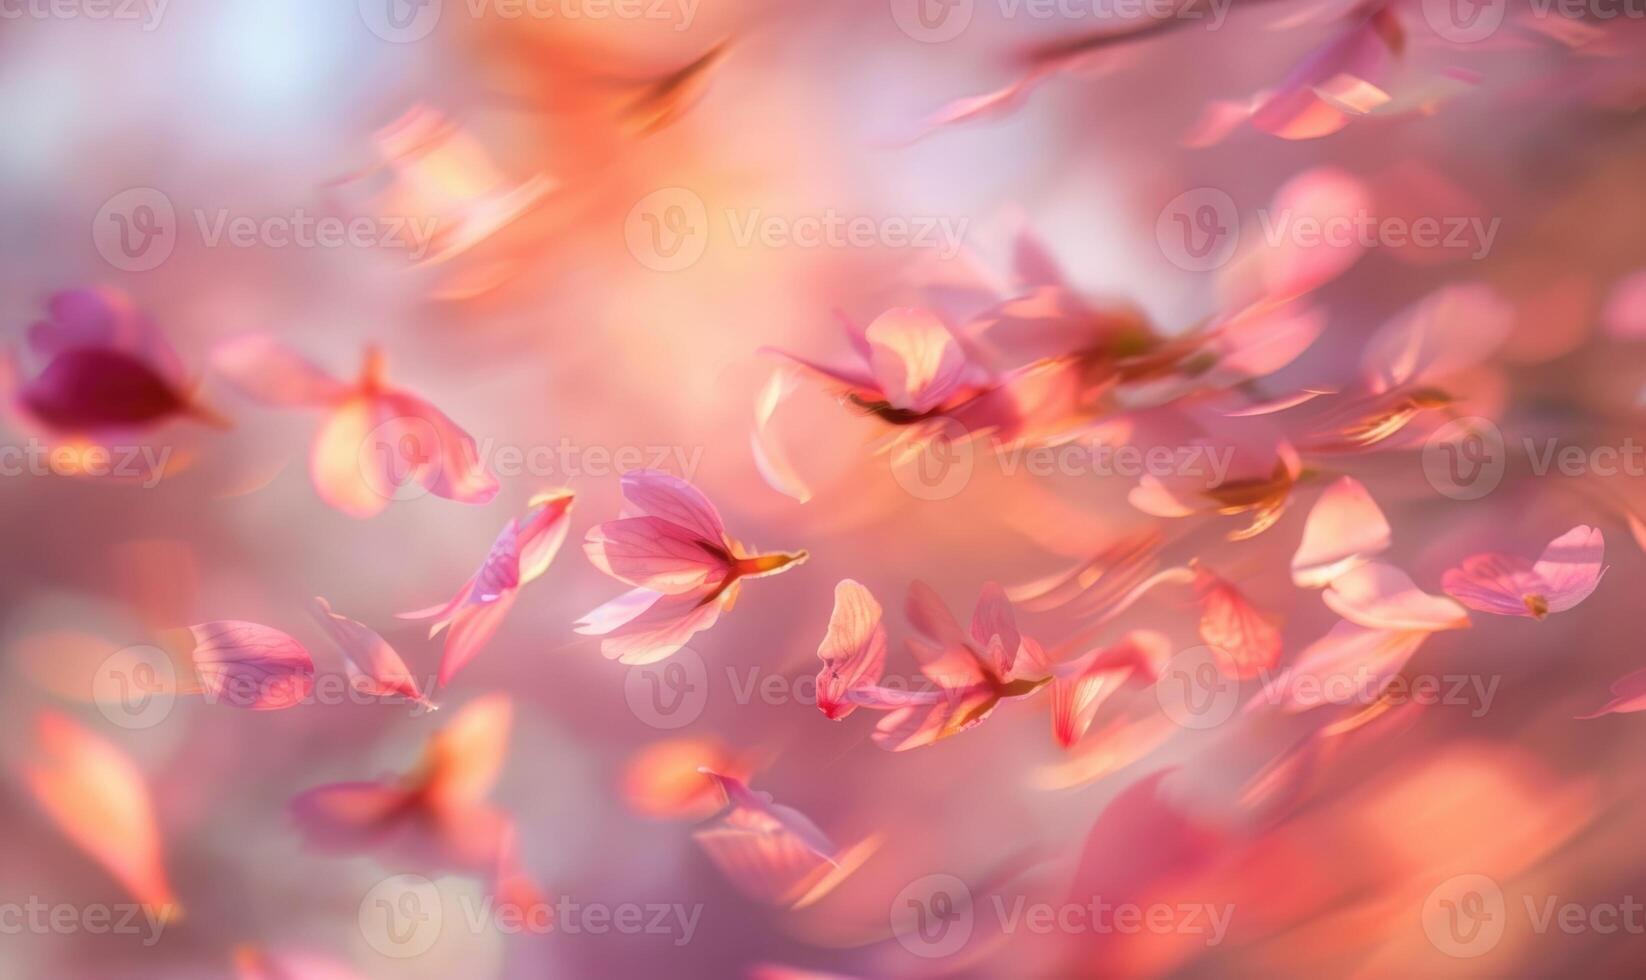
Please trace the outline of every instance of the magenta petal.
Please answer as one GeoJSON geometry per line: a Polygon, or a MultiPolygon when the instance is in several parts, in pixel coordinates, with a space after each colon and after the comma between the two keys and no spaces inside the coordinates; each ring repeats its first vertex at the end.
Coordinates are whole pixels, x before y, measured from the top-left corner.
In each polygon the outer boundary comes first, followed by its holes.
{"type": "Polygon", "coordinates": [[[215,621],[189,627],[196,644],[192,655],[197,677],[208,700],[223,701],[235,706],[255,710],[277,710],[291,707],[306,699],[312,688],[314,667],[308,651],[291,636],[266,626],[242,621],[215,621]]]}

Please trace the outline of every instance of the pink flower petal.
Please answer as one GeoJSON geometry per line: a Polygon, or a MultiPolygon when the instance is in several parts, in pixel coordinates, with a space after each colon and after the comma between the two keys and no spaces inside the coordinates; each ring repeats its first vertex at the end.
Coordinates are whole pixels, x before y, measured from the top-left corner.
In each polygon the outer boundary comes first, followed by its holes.
{"type": "Polygon", "coordinates": [[[947,400],[960,384],[967,366],[965,355],[949,329],[931,312],[915,308],[894,308],[880,315],[867,327],[871,369],[891,407],[918,413],[931,411],[947,400]]]}
{"type": "Polygon", "coordinates": [[[1293,582],[1302,588],[1319,588],[1329,584],[1333,579],[1385,550],[1389,546],[1391,530],[1381,510],[1360,482],[1344,476],[1327,488],[1307,516],[1301,542],[1291,562],[1293,582]]]}
{"type": "Polygon", "coordinates": [[[498,480],[482,465],[474,438],[428,401],[402,392],[391,392],[382,396],[380,415],[387,415],[373,438],[379,443],[394,448],[404,464],[411,463],[410,478],[436,496],[463,503],[484,504],[493,499],[499,488],[498,480]]]}
{"type": "Polygon", "coordinates": [[[723,551],[720,539],[704,539],[698,531],[660,517],[631,517],[603,523],[591,529],[585,539],[585,550],[591,562],[604,573],[631,585],[668,594],[676,594],[697,590],[712,581],[720,581],[730,570],[727,554],[723,551]]]}
{"type": "Polygon", "coordinates": [[[632,509],[625,508],[624,516],[649,516],[658,518],[687,529],[709,544],[724,545],[726,536],[725,525],[715,507],[695,486],[662,470],[629,470],[621,478],[622,494],[632,509]]]}
{"type": "Polygon", "coordinates": [[[1402,569],[1382,562],[1372,562],[1335,577],[1323,595],[1326,605],[1343,618],[1365,628],[1399,632],[1418,632],[1466,628],[1469,624],[1467,613],[1455,600],[1422,592],[1402,569]]]}
{"type": "Polygon", "coordinates": [[[151,798],[141,770],[119,748],[57,713],[45,712],[35,718],[37,751],[23,763],[23,778],[36,801],[68,839],[110,873],[134,899],[171,917],[180,912],[163,865],[162,843],[151,798]]]}
{"type": "Polygon", "coordinates": [[[1231,677],[1251,678],[1270,669],[1278,663],[1281,653],[1281,634],[1268,617],[1261,613],[1229,582],[1202,568],[1197,570],[1194,586],[1201,609],[1199,631],[1201,638],[1213,650],[1220,670],[1231,677]]]}
{"type": "Polygon", "coordinates": [[[205,623],[189,627],[196,645],[192,655],[197,677],[208,699],[224,701],[232,705],[253,710],[277,710],[292,707],[307,698],[312,688],[314,667],[308,651],[296,640],[283,632],[259,624],[230,620],[205,623]]]}
{"type": "Polygon", "coordinates": [[[997,583],[988,582],[984,586],[971,623],[971,637],[988,658],[996,677],[1005,678],[1010,674],[1017,657],[1021,641],[1011,604],[1004,591],[997,583]]]}
{"type": "Polygon", "coordinates": [[[356,688],[371,696],[398,696],[417,703],[428,704],[416,681],[397,651],[377,633],[359,622],[335,613],[325,599],[317,596],[314,600],[317,617],[344,655],[346,667],[356,688]]]}
{"type": "Polygon", "coordinates": [[[1514,322],[1514,308],[1491,287],[1477,282],[1442,287],[1406,309],[1383,326],[1369,339],[1362,356],[1362,370],[1378,393],[1401,385],[1426,383],[1463,371],[1490,356],[1507,338],[1514,322]]]}
{"type": "Polygon", "coordinates": [[[1366,628],[1345,620],[1336,624],[1328,634],[1305,649],[1291,668],[1255,698],[1254,703],[1277,701],[1288,712],[1305,711],[1328,704],[1369,706],[1400,671],[1430,633],[1425,631],[1401,632],[1366,628]]]}
{"type": "Polygon", "coordinates": [[[1604,538],[1599,528],[1579,525],[1557,538],[1547,546],[1533,567],[1535,572],[1546,584],[1547,590],[1544,594],[1549,612],[1563,612],[1579,604],[1595,590],[1606,569],[1604,565],[1604,538]]]}
{"type": "Polygon", "coordinates": [[[1613,713],[1629,713],[1646,710],[1646,668],[1629,674],[1617,680],[1611,686],[1612,699],[1592,713],[1576,716],[1580,719],[1590,719],[1613,713]]]}
{"type": "Polygon", "coordinates": [[[573,628],[580,634],[604,636],[601,645],[603,656],[631,665],[653,663],[673,655],[697,633],[713,626],[722,610],[724,599],[710,599],[699,593],[666,595],[645,589],[635,589],[586,614],[573,628]]]}
{"type": "Polygon", "coordinates": [[[827,718],[838,720],[851,713],[857,705],[846,696],[854,689],[879,683],[887,651],[887,633],[882,621],[882,608],[866,587],[848,578],[837,583],[833,608],[827,632],[816,653],[824,664],[817,676],[818,707],[827,718]]]}

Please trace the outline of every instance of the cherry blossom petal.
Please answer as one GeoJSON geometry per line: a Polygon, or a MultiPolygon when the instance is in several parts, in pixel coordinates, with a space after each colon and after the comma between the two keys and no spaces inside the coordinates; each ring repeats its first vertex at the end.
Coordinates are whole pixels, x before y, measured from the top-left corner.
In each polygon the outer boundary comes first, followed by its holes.
{"type": "Polygon", "coordinates": [[[468,504],[483,504],[493,500],[500,485],[480,459],[477,445],[472,436],[432,404],[418,397],[400,391],[382,395],[381,415],[387,415],[373,435],[376,444],[392,447],[403,465],[411,464],[409,478],[437,497],[468,504]]]}
{"type": "Polygon", "coordinates": [[[1336,577],[1362,564],[1389,547],[1391,530],[1381,510],[1360,482],[1350,477],[1342,477],[1326,489],[1307,516],[1301,542],[1291,562],[1293,582],[1302,588],[1319,588],[1329,584],[1336,577]]]}
{"type": "Polygon", "coordinates": [[[586,614],[573,628],[582,635],[602,635],[601,649],[604,656],[631,665],[653,663],[673,655],[698,632],[712,627],[718,619],[724,602],[696,593],[666,595],[646,589],[634,589],[586,614]]]}
{"type": "MultiPolygon", "coordinates": [[[[1269,208],[1274,220],[1295,229],[1300,221],[1324,229],[1357,229],[1372,210],[1371,193],[1364,182],[1343,170],[1331,167],[1316,167],[1294,176],[1276,192],[1269,208]]],[[[1322,234],[1308,246],[1299,234],[1282,234],[1281,238],[1262,253],[1262,276],[1270,295],[1291,296],[1312,290],[1342,274],[1359,259],[1366,249],[1357,231],[1342,235],[1322,234]]]]}
{"type": "Polygon", "coordinates": [[[521,521],[516,537],[518,574],[517,579],[518,585],[523,586],[541,576],[547,569],[566,540],[570,526],[570,514],[574,501],[574,495],[570,490],[558,489],[535,494],[528,502],[529,512],[521,521]]]}
{"type": "Polygon", "coordinates": [[[161,838],[149,790],[140,769],[116,746],[61,715],[45,711],[35,718],[36,753],[23,763],[23,777],[36,801],[73,844],[105,868],[134,899],[172,919],[181,913],[163,866],[161,838]]]}
{"type": "Polygon", "coordinates": [[[1611,686],[1612,699],[1592,713],[1576,716],[1580,719],[1590,719],[1613,713],[1629,713],[1646,710],[1646,668],[1628,674],[1614,682],[1611,686]]]}
{"type": "Polygon", "coordinates": [[[329,505],[352,517],[369,518],[385,510],[395,489],[401,485],[403,478],[393,453],[377,451],[370,441],[378,423],[373,399],[357,396],[340,404],[328,417],[316,435],[310,452],[310,475],[317,492],[329,505]]]}
{"type": "Polygon", "coordinates": [[[35,419],[54,430],[65,433],[85,433],[113,429],[148,427],[196,411],[189,398],[146,362],[134,355],[108,348],[74,348],[55,356],[38,375],[23,385],[18,394],[19,404],[35,419]]]}
{"type": "Polygon", "coordinates": [[[993,582],[984,584],[971,624],[971,637],[988,659],[996,677],[1003,678],[1011,673],[1021,642],[1011,604],[1001,586],[993,582]]]}
{"type": "Polygon", "coordinates": [[[189,627],[196,644],[192,656],[198,680],[208,699],[254,710],[277,710],[291,707],[305,700],[312,690],[314,667],[309,653],[297,640],[278,630],[250,622],[227,620],[204,623],[189,627]]]}
{"type": "Polygon", "coordinates": [[[811,500],[812,493],[791,462],[787,452],[774,430],[773,418],[779,406],[795,386],[795,380],[789,371],[775,371],[757,397],[754,415],[754,426],[751,435],[751,450],[758,470],[762,478],[772,489],[801,503],[811,500]]]}
{"type": "Polygon", "coordinates": [[[756,794],[734,777],[708,772],[726,795],[731,808],[714,824],[692,835],[705,853],[738,889],[756,900],[788,908],[800,908],[818,899],[867,856],[860,850],[849,858],[838,854],[836,847],[811,820],[793,808],[772,803],[767,794],[756,794]]]}
{"type": "Polygon", "coordinates": [[[1442,589],[1469,608],[1493,614],[1539,618],[1548,612],[1544,593],[1547,585],[1535,572],[1530,560],[1522,557],[1497,554],[1479,554],[1465,559],[1460,567],[1449,570],[1442,577],[1442,589]]]}
{"type": "Polygon", "coordinates": [[[415,679],[396,650],[377,633],[359,622],[334,612],[324,598],[316,597],[314,601],[317,617],[344,655],[345,664],[355,687],[371,696],[398,696],[417,703],[428,704],[415,679]]]}
{"type": "Polygon", "coordinates": [[[1197,570],[1194,586],[1201,609],[1199,632],[1203,641],[1212,648],[1220,670],[1231,677],[1250,678],[1271,669],[1278,663],[1281,653],[1281,634],[1271,620],[1256,609],[1231,583],[1202,568],[1197,570]]]}
{"type": "Polygon", "coordinates": [[[1399,632],[1433,631],[1465,628],[1470,624],[1464,608],[1452,599],[1422,592],[1402,569],[1382,562],[1371,562],[1334,578],[1323,595],[1326,605],[1343,618],[1365,628],[1399,632]]]}
{"type": "Polygon", "coordinates": [[[723,545],[727,539],[725,525],[713,504],[695,487],[687,481],[659,470],[640,469],[625,472],[620,480],[622,493],[629,506],[625,508],[624,516],[649,516],[659,518],[689,530],[710,545],[723,545]]]}
{"type": "Polygon", "coordinates": [[[1515,309],[1491,287],[1477,282],[1442,287],[1408,308],[1380,328],[1367,343],[1362,356],[1362,370],[1377,393],[1402,385],[1430,382],[1474,366],[1494,352],[1508,336],[1514,322],[1515,309]]]}
{"type": "Polygon", "coordinates": [[[834,603],[827,632],[816,653],[824,664],[817,677],[818,707],[826,717],[838,721],[857,707],[847,696],[848,692],[863,686],[877,684],[883,671],[887,648],[887,633],[882,621],[882,608],[866,587],[850,579],[844,579],[836,585],[834,603]]]}
{"type": "Polygon", "coordinates": [[[1430,634],[1426,631],[1400,632],[1366,628],[1345,620],[1338,623],[1326,635],[1305,649],[1294,664],[1254,699],[1253,703],[1276,703],[1288,712],[1302,712],[1328,704],[1369,706],[1394,678],[1430,634]]]}
{"type": "Polygon", "coordinates": [[[1557,538],[1547,546],[1532,568],[1547,586],[1544,595],[1549,612],[1562,612],[1574,607],[1593,593],[1606,569],[1604,563],[1604,539],[1601,531],[1595,527],[1579,525],[1557,538]]]}
{"type": "Polygon", "coordinates": [[[871,368],[886,399],[893,407],[919,413],[928,412],[942,404],[960,385],[967,366],[965,355],[951,332],[933,313],[916,308],[895,308],[880,315],[867,327],[871,368]]]}
{"type": "Polygon", "coordinates": [[[585,551],[592,563],[604,573],[631,585],[669,594],[677,594],[699,589],[711,580],[718,581],[729,572],[728,557],[716,539],[705,540],[697,531],[660,517],[631,517],[603,523],[591,529],[585,539],[585,551]]]}

